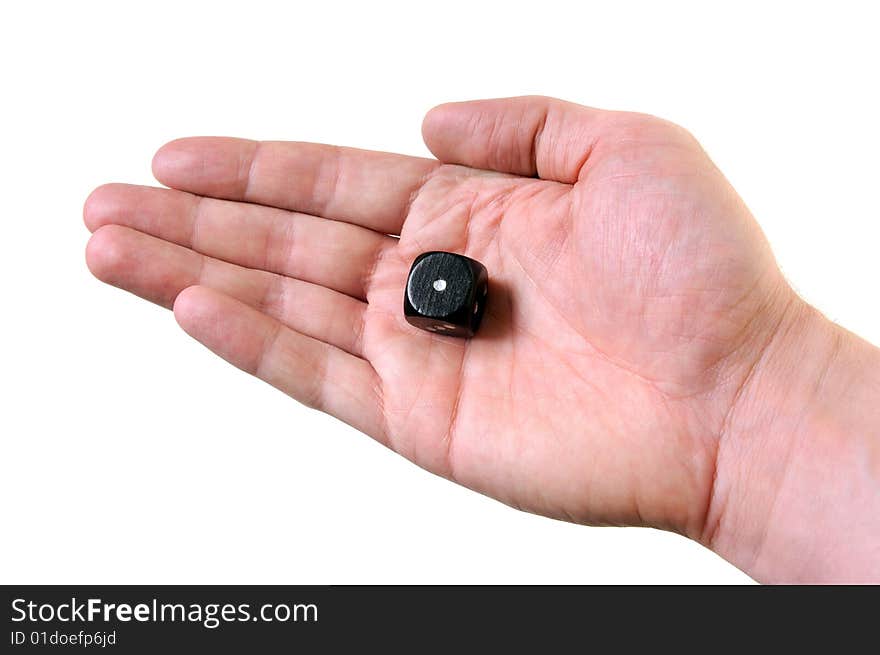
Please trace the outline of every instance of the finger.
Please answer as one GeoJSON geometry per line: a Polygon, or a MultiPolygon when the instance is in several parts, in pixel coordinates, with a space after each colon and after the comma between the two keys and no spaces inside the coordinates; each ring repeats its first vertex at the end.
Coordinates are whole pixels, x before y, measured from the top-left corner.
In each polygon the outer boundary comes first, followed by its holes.
{"type": "Polygon", "coordinates": [[[248,269],[211,258],[188,249],[121,226],[111,225],[99,228],[92,236],[87,247],[87,263],[96,278],[170,309],[181,290],[194,285],[203,285],[219,291],[271,316],[291,328],[306,335],[329,343],[357,356],[362,356],[361,338],[366,304],[348,296],[320,286],[270,273],[248,269]]]}
{"type": "Polygon", "coordinates": [[[321,285],[361,299],[365,299],[371,271],[383,252],[397,243],[396,239],[362,227],[268,207],[202,197],[175,190],[119,184],[101,186],[91,194],[84,208],[85,223],[92,231],[103,225],[120,224],[187,247],[212,257],[250,268],[261,269],[321,285]]]}
{"type": "Polygon", "coordinates": [[[557,181],[572,184],[577,181],[579,174],[611,113],[551,98],[539,97],[519,97],[443,104],[431,110],[423,121],[423,134],[427,147],[443,162],[557,181]]]}
{"type": "Polygon", "coordinates": [[[290,329],[274,319],[220,292],[196,285],[187,289],[178,295],[174,305],[175,318],[185,331],[227,361],[269,383],[306,405],[332,415],[385,443],[381,406],[381,386],[377,376],[368,362],[290,329]]]}
{"type": "Polygon", "coordinates": [[[317,144],[292,142],[259,142],[239,139],[212,137],[196,137],[171,141],[158,151],[153,160],[153,172],[157,179],[168,186],[202,195],[267,205],[353,223],[387,234],[398,234],[413,194],[438,163],[433,160],[400,155],[317,144]]]}

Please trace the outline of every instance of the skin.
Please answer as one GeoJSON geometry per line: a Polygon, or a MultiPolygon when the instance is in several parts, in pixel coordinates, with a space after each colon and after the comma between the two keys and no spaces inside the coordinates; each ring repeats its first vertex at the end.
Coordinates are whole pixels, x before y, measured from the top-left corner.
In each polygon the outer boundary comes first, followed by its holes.
{"type": "Polygon", "coordinates": [[[97,278],[172,309],[181,328],[219,355],[307,404],[347,422],[425,469],[526,511],[586,524],[643,525],[673,530],[703,543],[761,581],[880,581],[880,383],[878,350],[826,320],[796,295],[781,274],[765,238],[745,205],[688,131],[647,115],[598,110],[547,98],[529,97],[440,105],[425,117],[423,135],[436,160],[303,143],[191,137],[166,144],[153,159],[154,174],[168,189],[112,184],[94,190],[85,205],[88,265],[97,278]],[[401,300],[411,260],[428,249],[463,253],[484,263],[490,272],[489,304],[478,337],[465,341],[421,331],[404,322],[401,300]]]}

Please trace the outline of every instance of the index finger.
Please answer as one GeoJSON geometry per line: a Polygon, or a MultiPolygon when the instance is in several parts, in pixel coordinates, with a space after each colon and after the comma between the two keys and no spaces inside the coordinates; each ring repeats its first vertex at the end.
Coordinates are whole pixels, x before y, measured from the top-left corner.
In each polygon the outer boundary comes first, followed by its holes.
{"type": "Polygon", "coordinates": [[[356,224],[387,234],[399,234],[413,197],[425,180],[440,164],[435,160],[388,153],[301,142],[256,141],[219,137],[191,137],[170,142],[159,150],[153,159],[153,172],[157,179],[168,186],[201,195],[272,206],[356,224]]]}

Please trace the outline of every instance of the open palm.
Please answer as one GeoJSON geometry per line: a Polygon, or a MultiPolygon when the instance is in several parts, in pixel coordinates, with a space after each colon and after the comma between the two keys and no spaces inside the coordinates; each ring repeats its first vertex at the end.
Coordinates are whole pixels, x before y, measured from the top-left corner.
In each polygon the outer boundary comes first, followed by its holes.
{"type": "Polygon", "coordinates": [[[423,131],[436,160],[310,144],[197,138],[171,142],[154,159],[155,176],[172,189],[108,185],[93,192],[85,207],[86,224],[95,232],[88,247],[88,264],[98,278],[171,308],[186,331],[232,363],[268,381],[300,401],[339,417],[427,469],[523,509],[581,522],[656,525],[701,537],[711,494],[718,435],[787,290],[761,233],[741,201],[689,134],[671,124],[643,115],[599,111],[542,97],[446,104],[428,114],[423,131]],[[468,341],[413,329],[402,317],[403,290],[411,260],[428,249],[463,253],[484,263],[490,274],[489,302],[480,333],[468,341]]]}

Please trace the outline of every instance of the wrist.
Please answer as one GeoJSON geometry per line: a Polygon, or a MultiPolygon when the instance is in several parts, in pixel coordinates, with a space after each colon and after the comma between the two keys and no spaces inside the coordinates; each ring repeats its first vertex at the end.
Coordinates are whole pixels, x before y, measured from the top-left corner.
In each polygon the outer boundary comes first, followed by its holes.
{"type": "Polygon", "coordinates": [[[760,581],[776,582],[836,582],[880,579],[880,350],[838,327],[788,290],[778,318],[738,389],[719,435],[714,482],[700,541],[760,581]]]}

